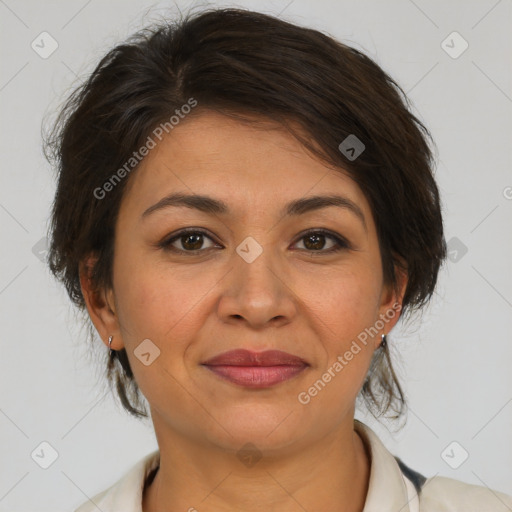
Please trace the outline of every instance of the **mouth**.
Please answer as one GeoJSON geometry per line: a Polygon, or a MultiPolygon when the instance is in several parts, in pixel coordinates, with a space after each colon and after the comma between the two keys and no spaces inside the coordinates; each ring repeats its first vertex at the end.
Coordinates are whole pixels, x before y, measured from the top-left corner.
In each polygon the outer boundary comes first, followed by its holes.
{"type": "Polygon", "coordinates": [[[202,365],[221,378],[240,386],[252,388],[267,388],[288,380],[303,372],[309,365],[306,361],[299,357],[282,351],[272,350],[258,353],[242,349],[238,349],[223,353],[206,361],[202,365]]]}

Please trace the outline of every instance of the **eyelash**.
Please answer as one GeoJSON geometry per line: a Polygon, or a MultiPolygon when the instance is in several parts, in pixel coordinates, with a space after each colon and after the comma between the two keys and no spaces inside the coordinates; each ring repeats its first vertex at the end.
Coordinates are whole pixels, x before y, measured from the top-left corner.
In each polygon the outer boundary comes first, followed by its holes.
{"type": "MultiPolygon", "coordinates": [[[[180,253],[186,253],[194,255],[201,252],[205,252],[209,249],[186,250],[178,249],[171,245],[174,241],[178,240],[182,237],[193,234],[199,234],[209,238],[212,242],[216,243],[208,233],[201,229],[197,228],[190,229],[190,228],[181,231],[170,238],[166,238],[162,242],[158,243],[158,247],[166,251],[180,253]]],[[[323,235],[334,240],[336,244],[333,248],[326,250],[317,250],[299,249],[311,253],[330,254],[338,252],[344,249],[350,249],[351,247],[349,243],[342,237],[324,229],[314,229],[302,234],[297,241],[298,242],[310,235],[316,234],[323,235]]]]}

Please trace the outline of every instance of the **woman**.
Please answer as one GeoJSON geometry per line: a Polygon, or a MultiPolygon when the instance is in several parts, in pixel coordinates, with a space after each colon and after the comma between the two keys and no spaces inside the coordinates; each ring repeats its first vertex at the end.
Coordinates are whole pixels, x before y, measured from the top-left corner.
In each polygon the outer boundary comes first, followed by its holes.
{"type": "Polygon", "coordinates": [[[389,413],[398,419],[406,409],[403,394],[392,368],[386,336],[400,319],[428,304],[446,253],[438,189],[433,176],[428,130],[409,112],[402,89],[367,56],[322,34],[256,12],[218,8],[143,32],[107,53],[89,79],[69,100],[48,142],[49,156],[54,158],[60,174],[52,215],[50,266],[78,307],[85,309],[108,350],[107,375],[126,410],[137,417],[147,416],[139,389],[148,402],[159,449],[142,460],[115,484],[76,509],[131,512],[180,511],[400,511],[512,510],[512,498],[498,492],[443,477],[426,477],[389,453],[372,429],[354,419],[356,400],[361,396],[376,417],[389,413]]]}

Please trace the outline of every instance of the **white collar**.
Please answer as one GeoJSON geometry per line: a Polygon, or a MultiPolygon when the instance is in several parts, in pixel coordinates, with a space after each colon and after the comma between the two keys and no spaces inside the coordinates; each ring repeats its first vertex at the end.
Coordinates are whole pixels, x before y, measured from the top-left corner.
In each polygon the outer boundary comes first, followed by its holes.
{"type": "Polygon", "coordinates": [[[395,458],[387,449],[373,430],[358,420],[354,420],[354,429],[360,434],[369,450],[371,459],[371,469],[368,490],[363,512],[381,512],[385,511],[414,512],[419,509],[419,503],[416,491],[413,485],[403,474],[395,458]]]}

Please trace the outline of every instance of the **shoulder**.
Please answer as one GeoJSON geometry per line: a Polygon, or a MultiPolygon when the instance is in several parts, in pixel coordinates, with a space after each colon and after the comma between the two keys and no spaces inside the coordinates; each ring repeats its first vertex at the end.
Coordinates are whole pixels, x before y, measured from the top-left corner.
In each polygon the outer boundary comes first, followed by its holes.
{"type": "Polygon", "coordinates": [[[93,497],[80,505],[79,507],[74,510],[74,512],[97,512],[99,507],[105,505],[106,497],[113,487],[111,487],[97,494],[93,497]]]}
{"type": "Polygon", "coordinates": [[[427,478],[421,488],[420,496],[420,512],[481,512],[485,511],[500,512],[508,512],[512,511],[512,496],[507,495],[498,491],[483,486],[470,484],[451,478],[439,476],[427,478]]]}
{"type": "Polygon", "coordinates": [[[512,512],[512,496],[484,486],[469,484],[456,479],[440,476],[428,477],[405,464],[399,457],[392,454],[385,446],[373,430],[361,422],[355,419],[354,426],[368,448],[371,460],[371,472],[364,512],[380,512],[386,510],[417,512],[512,512]]]}
{"type": "Polygon", "coordinates": [[[157,449],[140,460],[127,471],[116,483],[80,505],[74,512],[116,512],[120,511],[127,512],[142,512],[142,501],[144,486],[147,479],[155,470],[159,466],[160,454],[157,449]]]}

